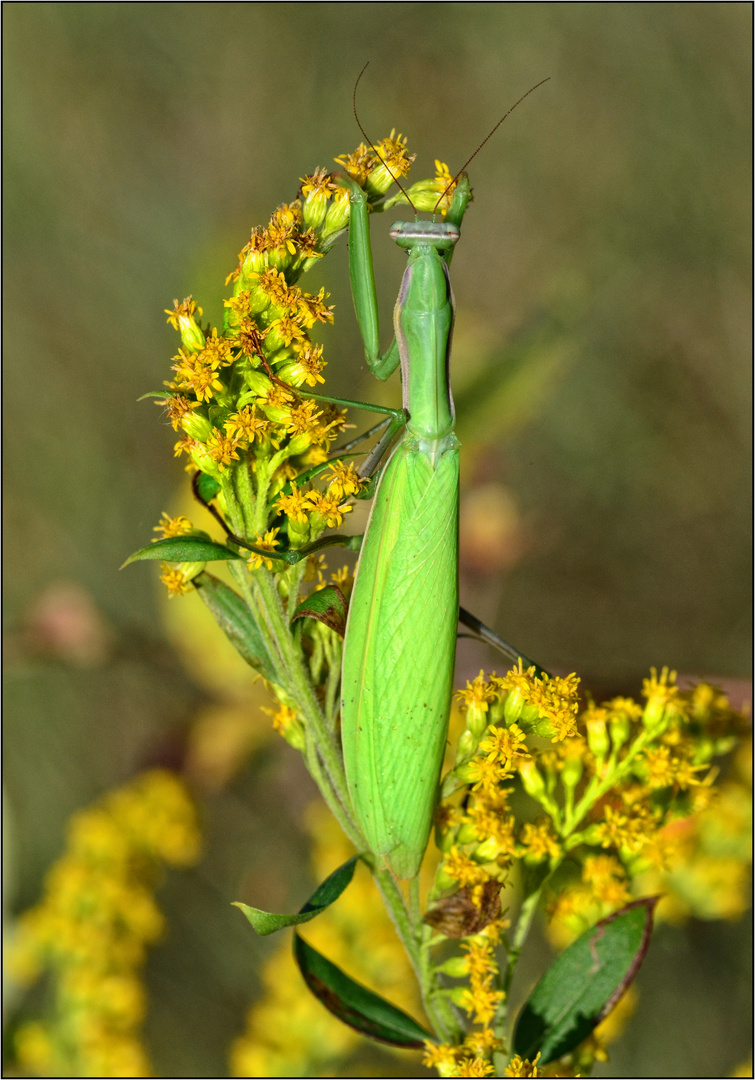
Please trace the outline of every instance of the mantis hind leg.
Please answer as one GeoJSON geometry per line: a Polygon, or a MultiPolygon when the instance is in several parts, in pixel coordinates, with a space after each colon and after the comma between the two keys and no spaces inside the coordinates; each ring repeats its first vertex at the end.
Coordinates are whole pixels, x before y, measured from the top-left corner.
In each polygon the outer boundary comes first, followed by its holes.
{"type": "Polygon", "coordinates": [[[459,622],[468,629],[472,631],[472,635],[478,639],[484,641],[514,663],[521,661],[524,668],[535,667],[535,672],[538,677],[550,676],[550,673],[500,637],[475,616],[461,606],[459,612],[459,622]]]}

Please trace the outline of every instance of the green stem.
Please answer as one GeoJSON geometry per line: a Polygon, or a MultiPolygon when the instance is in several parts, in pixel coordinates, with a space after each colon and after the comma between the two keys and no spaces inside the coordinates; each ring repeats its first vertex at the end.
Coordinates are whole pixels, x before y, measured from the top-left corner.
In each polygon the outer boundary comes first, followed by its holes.
{"type": "MultiPolygon", "coordinates": [[[[308,767],[322,791],[324,797],[347,834],[358,850],[364,850],[365,844],[350,815],[350,803],[340,753],[334,735],[330,732],[311,684],[304,660],[293,638],[272,574],[264,570],[256,571],[254,581],[240,564],[232,563],[230,570],[251,610],[268,646],[281,682],[291,694],[295,701],[307,728],[313,732],[317,752],[305,754],[308,767]],[[320,767],[318,756],[323,761],[325,776],[320,767]]],[[[224,488],[229,515],[236,529],[245,530],[242,521],[244,516],[232,486],[228,483],[224,488]]]]}
{"type": "Polygon", "coordinates": [[[339,748],[328,730],[327,724],[314,691],[303,659],[294,642],[272,575],[265,571],[258,571],[255,575],[255,590],[260,598],[263,619],[275,639],[282,672],[286,678],[286,684],[296,701],[306,725],[310,725],[314,733],[318,752],[337,796],[344,810],[348,815],[351,807],[339,748]]]}
{"type": "MultiPolygon", "coordinates": [[[[503,998],[498,1008],[493,1028],[499,1038],[503,1038],[508,1011],[510,989],[520,954],[532,924],[547,878],[547,876],[536,889],[526,897],[520,910],[514,935],[508,950],[505,970],[502,982],[503,998]]],[[[497,1052],[494,1056],[494,1063],[499,1076],[505,1063],[505,1055],[497,1052]]],[[[503,1041],[508,1047],[508,1040],[503,1041]]]]}
{"type": "MultiPolygon", "coordinates": [[[[291,632],[273,574],[261,569],[251,576],[241,564],[233,564],[231,571],[265,638],[281,683],[292,696],[303,719],[306,731],[305,762],[332,813],[358,851],[365,851],[366,844],[351,816],[351,807],[336,731],[326,717],[314,692],[305,659],[291,632]]],[[[452,1004],[442,992],[430,960],[429,939],[429,928],[422,925],[418,878],[411,881],[409,907],[396,880],[389,870],[372,868],[373,875],[393,923],[418,977],[425,1011],[436,1035],[446,1042],[459,1041],[462,1031],[452,1004]]],[[[238,535],[253,539],[267,524],[258,520],[260,507],[265,506],[264,477],[258,474],[259,491],[256,500],[247,468],[237,468],[234,483],[223,484],[229,518],[238,535]]],[[[304,569],[304,562],[289,577],[289,607],[296,599],[304,569]]]]}
{"type": "Polygon", "coordinates": [[[237,498],[231,475],[224,473],[220,477],[221,488],[226,504],[227,516],[233,532],[240,538],[246,536],[247,530],[245,516],[237,498]]]}
{"type": "Polygon", "coordinates": [[[561,836],[566,838],[573,832],[590,809],[604,794],[629,772],[636,757],[643,751],[647,744],[657,737],[657,731],[647,730],[642,732],[628,750],[626,755],[615,768],[607,770],[605,776],[601,778],[594,776],[590,781],[575,809],[565,823],[561,836]]]}
{"type": "Polygon", "coordinates": [[[377,868],[370,860],[370,866],[376,883],[385,903],[400,939],[406,950],[415,972],[419,973],[419,951],[410,916],[404,897],[396,880],[389,870],[377,868]]]}
{"type": "Polygon", "coordinates": [[[244,530],[240,535],[250,542],[254,542],[256,535],[264,530],[258,529],[255,519],[255,507],[257,503],[250,473],[250,467],[246,461],[242,461],[233,471],[234,490],[244,522],[244,530]]]}
{"type": "MultiPolygon", "coordinates": [[[[396,880],[388,870],[376,869],[373,865],[372,870],[374,878],[399,937],[406,950],[420,984],[425,1011],[436,1035],[445,1041],[450,1041],[459,1030],[452,1008],[445,998],[425,992],[433,987],[433,979],[426,954],[421,945],[422,924],[419,910],[418,893],[410,894],[410,906],[406,901],[396,880]]],[[[416,887],[413,880],[409,890],[416,887]]]]}
{"type": "Polygon", "coordinates": [[[432,929],[423,924],[421,928],[422,941],[420,947],[420,970],[419,977],[424,1008],[433,1025],[435,1032],[443,1042],[453,1044],[458,1043],[464,1033],[455,1010],[449,999],[443,994],[437,974],[431,960],[432,929]]]}
{"type": "Polygon", "coordinates": [[[315,781],[326,803],[343,830],[359,852],[364,846],[363,839],[349,817],[345,812],[335,793],[328,777],[321,765],[314,740],[307,736],[306,746],[304,756],[308,770],[315,781]]]}

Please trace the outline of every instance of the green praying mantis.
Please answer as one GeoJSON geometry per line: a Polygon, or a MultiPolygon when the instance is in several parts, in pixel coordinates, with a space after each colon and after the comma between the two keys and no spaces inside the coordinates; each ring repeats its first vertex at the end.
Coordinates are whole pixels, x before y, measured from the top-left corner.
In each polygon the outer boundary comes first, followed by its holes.
{"type": "MultiPolygon", "coordinates": [[[[390,236],[408,251],[408,262],[393,315],[407,417],[406,432],[385,466],[377,489],[362,546],[349,611],[343,657],[341,730],[346,774],[355,814],[373,852],[384,857],[398,878],[415,877],[428,840],[447,729],[451,698],[458,615],[458,514],[459,454],[448,375],[454,304],[444,255],[459,238],[458,226],[450,222],[394,225],[390,236]]],[[[355,195],[351,210],[351,258],[359,257],[358,271],[369,270],[368,233],[359,219],[366,214],[366,200],[355,195]]],[[[353,293],[361,326],[371,321],[375,286],[353,293]]],[[[392,355],[382,359],[366,337],[368,361],[373,372],[385,378],[397,364],[392,355]]],[[[459,221],[470,195],[467,181],[461,183],[455,207],[459,221]]]]}
{"type": "Polygon", "coordinates": [[[459,608],[458,556],[459,451],[449,373],[454,304],[448,267],[471,194],[465,167],[456,176],[451,204],[443,221],[398,222],[389,235],[409,256],[394,310],[395,341],[383,356],[379,353],[377,305],[370,242],[367,197],[358,185],[346,180],[350,194],[349,256],[353,299],[370,371],[380,379],[387,379],[400,364],[406,427],[381,474],[361,549],[347,623],[343,655],[341,730],[346,777],[356,818],[373,852],[385,859],[397,878],[412,878],[418,873],[430,833],[449,720],[459,608]]]}
{"type": "MultiPolygon", "coordinates": [[[[366,189],[348,174],[331,178],[348,194],[349,264],[354,305],[370,371],[384,381],[401,365],[404,407],[389,409],[299,391],[299,396],[388,414],[371,432],[383,433],[358,470],[363,478],[373,476],[391,446],[377,484],[364,538],[331,535],[298,545],[280,551],[260,545],[260,525],[269,519],[269,461],[263,456],[254,468],[261,487],[251,511],[251,471],[246,461],[224,473],[207,452],[210,445],[230,441],[219,429],[248,398],[275,412],[258,385],[278,383],[290,401],[292,388],[272,372],[261,350],[262,332],[249,320],[238,372],[220,380],[217,368],[239,348],[237,337],[209,338],[193,320],[194,305],[187,301],[168,314],[185,322],[184,352],[179,355],[170,407],[188,436],[195,463],[194,493],[223,527],[234,548],[214,544],[206,534],[166,538],[136,552],[129,560],[164,557],[182,564],[220,624],[245,658],[307,714],[306,755],[311,772],[321,774],[318,754],[325,754],[334,813],[339,803],[359,829],[350,836],[367,847],[400,878],[416,877],[429,837],[449,719],[458,621],[515,661],[531,662],[458,606],[459,451],[449,377],[454,307],[448,268],[471,195],[465,168],[513,109],[538,87],[533,87],[511,107],[443,191],[420,184],[422,207],[433,211],[433,221],[396,222],[389,234],[409,256],[394,310],[395,339],[384,355],[379,352],[378,314],[370,236],[370,212],[385,205],[371,205],[366,189]],[[327,731],[312,687],[291,656],[299,646],[290,635],[297,611],[285,613],[271,578],[246,579],[237,566],[234,573],[244,599],[201,572],[206,559],[242,559],[240,547],[281,568],[292,567],[320,549],[338,544],[361,550],[345,631],[341,677],[341,766],[334,717],[327,731]],[[220,489],[235,531],[211,503],[220,489]],[[443,221],[434,220],[441,204],[446,208],[443,221]]],[[[258,290],[260,269],[269,265],[259,252],[260,261],[236,282],[235,302],[251,302],[245,283],[258,290]]],[[[358,440],[295,479],[303,484],[355,445],[358,440]]],[[[412,199],[363,131],[380,163],[403,192],[388,203],[412,199]]],[[[232,442],[225,465],[239,459],[232,442]]],[[[294,600],[302,574],[293,577],[294,600]]],[[[165,392],[146,394],[165,402],[165,392]]],[[[275,258],[289,257],[284,244],[275,258]]],[[[331,247],[342,226],[326,242],[331,247]]]]}

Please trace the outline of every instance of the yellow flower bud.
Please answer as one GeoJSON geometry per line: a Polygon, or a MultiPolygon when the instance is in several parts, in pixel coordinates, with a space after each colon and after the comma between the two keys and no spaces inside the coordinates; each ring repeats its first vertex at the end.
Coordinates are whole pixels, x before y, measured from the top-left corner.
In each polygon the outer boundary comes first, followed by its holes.
{"type": "Polygon", "coordinates": [[[254,280],[255,276],[267,268],[266,257],[266,252],[259,250],[251,249],[246,252],[241,265],[241,274],[239,280],[242,287],[249,283],[249,280],[254,280]]]}
{"type": "Polygon", "coordinates": [[[221,475],[216,462],[200,442],[194,443],[189,452],[192,461],[199,471],[207,474],[213,477],[214,479],[219,480],[221,475]]]}
{"type": "Polygon", "coordinates": [[[583,763],[581,754],[577,753],[569,756],[565,759],[561,773],[561,781],[565,790],[570,791],[574,790],[582,777],[583,769],[583,763]]]}
{"type": "Polygon", "coordinates": [[[289,450],[292,456],[304,453],[312,445],[313,437],[309,432],[303,432],[292,437],[289,446],[289,450]]]}
{"type": "Polygon", "coordinates": [[[250,392],[251,393],[242,395],[237,404],[239,408],[253,400],[256,397],[262,397],[266,395],[273,385],[270,379],[264,372],[252,369],[244,371],[244,381],[250,392]]]}
{"type": "Polygon", "coordinates": [[[457,744],[456,759],[457,764],[465,762],[473,755],[476,750],[480,740],[480,736],[475,736],[468,728],[460,736],[457,744]]]}
{"type": "Polygon", "coordinates": [[[248,292],[249,292],[248,309],[250,315],[257,316],[267,311],[271,305],[271,301],[269,295],[262,289],[251,283],[248,292]]]}
{"type": "Polygon", "coordinates": [[[528,704],[523,706],[520,717],[519,724],[525,731],[530,732],[541,738],[551,739],[555,731],[554,725],[548,717],[542,715],[538,706],[528,704]]]}
{"type": "MultiPolygon", "coordinates": [[[[438,185],[435,179],[424,179],[416,182],[407,189],[408,198],[416,209],[425,212],[431,213],[435,210],[442,192],[438,190],[438,185]]],[[[409,201],[402,197],[400,201],[409,201]]]]}
{"type": "Polygon", "coordinates": [[[298,547],[310,541],[310,527],[307,520],[302,523],[290,517],[288,517],[288,531],[289,543],[291,547],[298,547]]]}
{"type": "Polygon", "coordinates": [[[453,1003],[455,1005],[462,1008],[469,992],[467,987],[459,986],[443,991],[453,1003]]]}
{"type": "Polygon", "coordinates": [[[609,729],[612,744],[615,752],[618,752],[627,740],[629,736],[631,728],[631,723],[630,718],[624,713],[612,715],[609,721],[609,729]]]}
{"type": "Polygon", "coordinates": [[[204,443],[208,439],[212,432],[213,428],[208,419],[196,410],[192,410],[186,412],[181,418],[179,422],[181,428],[194,439],[204,443]]]}
{"type": "MultiPolygon", "coordinates": [[[[477,779],[478,773],[477,769],[473,767],[473,762],[467,761],[455,767],[454,774],[459,781],[463,784],[467,784],[477,779]]],[[[468,733],[464,732],[461,738],[468,733]]]]}
{"type": "Polygon", "coordinates": [[[525,791],[533,798],[539,802],[546,793],[546,789],[544,780],[533,759],[528,758],[518,763],[518,769],[525,791]]]}
{"type": "Polygon", "coordinates": [[[202,310],[189,296],[181,304],[174,300],[174,309],[164,309],[169,316],[168,320],[180,333],[183,346],[190,353],[199,351],[205,347],[205,335],[195,317],[195,312],[202,316],[202,310]]]}
{"type": "Polygon", "coordinates": [[[284,272],[289,269],[294,260],[294,256],[285,245],[270,249],[267,254],[269,266],[284,272]]]}
{"type": "Polygon", "coordinates": [[[607,730],[605,719],[603,715],[599,715],[594,717],[587,716],[585,719],[587,730],[587,739],[589,748],[598,762],[605,759],[610,749],[610,742],[607,730]]]}
{"type": "Polygon", "coordinates": [[[508,692],[504,704],[504,715],[507,726],[519,721],[525,704],[525,700],[520,690],[517,688],[508,692]]]}
{"type": "Polygon", "coordinates": [[[205,569],[206,563],[204,562],[183,562],[178,564],[178,568],[183,574],[187,580],[192,580],[200,574],[205,569]]]}
{"type": "Polygon", "coordinates": [[[467,709],[465,720],[467,730],[479,741],[488,726],[488,711],[480,705],[475,703],[470,703],[467,709]]]}
{"type": "Polygon", "coordinates": [[[465,978],[469,973],[469,960],[468,956],[456,956],[448,959],[436,968],[437,971],[451,978],[465,978]]]}
{"type": "Polygon", "coordinates": [[[345,228],[348,224],[350,213],[350,201],[348,191],[344,188],[339,188],[334,195],[332,204],[328,208],[321,234],[323,238],[329,237],[345,228]]]}
{"type": "Polygon", "coordinates": [[[458,888],[458,883],[456,879],[447,874],[443,869],[439,869],[436,874],[433,892],[435,894],[440,893],[452,888],[458,888]]]}
{"type": "Polygon", "coordinates": [[[460,827],[457,833],[456,842],[461,845],[464,845],[478,840],[478,832],[472,822],[466,821],[460,827]]]}
{"type": "Polygon", "coordinates": [[[179,321],[182,344],[189,352],[197,352],[204,348],[205,344],[205,335],[200,326],[193,317],[181,317],[179,321]]]}
{"type": "Polygon", "coordinates": [[[295,749],[304,752],[306,741],[305,733],[303,725],[300,720],[297,719],[286,726],[282,733],[284,739],[295,749]]]}
{"type": "Polygon", "coordinates": [[[265,355],[269,361],[272,361],[274,354],[287,347],[287,342],[282,332],[279,324],[280,316],[273,320],[270,324],[264,339],[263,348],[265,355]]]}
{"type": "Polygon", "coordinates": [[[436,825],[434,837],[436,847],[444,854],[448,853],[453,845],[457,842],[456,837],[456,830],[453,826],[447,825],[444,826],[436,825]]]}
{"type": "Polygon", "coordinates": [[[476,847],[472,854],[474,861],[481,864],[492,862],[497,857],[501,850],[501,843],[496,837],[490,836],[476,847]]]}
{"type": "Polygon", "coordinates": [[[329,208],[329,192],[321,188],[314,188],[302,201],[302,215],[305,226],[317,230],[324,222],[329,208]]]}

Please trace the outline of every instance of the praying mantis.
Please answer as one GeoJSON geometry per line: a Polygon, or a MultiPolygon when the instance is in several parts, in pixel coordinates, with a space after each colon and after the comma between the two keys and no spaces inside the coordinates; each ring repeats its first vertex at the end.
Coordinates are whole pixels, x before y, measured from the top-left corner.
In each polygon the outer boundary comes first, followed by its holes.
{"type": "Polygon", "coordinates": [[[341,731],[346,776],[356,818],[374,854],[384,857],[397,878],[413,878],[418,873],[430,833],[449,720],[459,608],[458,559],[459,443],[454,433],[455,417],[449,374],[454,305],[448,266],[471,195],[468,178],[461,170],[444,221],[396,222],[389,235],[409,255],[394,311],[395,341],[383,356],[379,354],[377,304],[371,253],[367,197],[358,184],[342,179],[350,191],[349,256],[353,298],[369,368],[379,379],[386,379],[401,365],[406,430],[382,471],[362,545],[346,626],[341,687],[341,731]]]}
{"type": "MultiPolygon", "coordinates": [[[[353,174],[320,174],[317,183],[342,193],[334,226],[318,235],[309,228],[298,204],[278,210],[266,232],[255,231],[240,257],[222,336],[200,329],[191,297],[167,313],[183,335],[170,393],[151,391],[185,435],[176,452],[186,449],[196,466],[193,491],[224,529],[234,548],[213,543],[206,534],[180,526],[126,560],[164,558],[182,564],[168,579],[177,590],[194,585],[236,647],[302,714],[307,734],[300,737],[312,774],[322,779],[335,812],[345,811],[354,841],[365,843],[400,878],[415,878],[429,837],[449,718],[458,620],[513,660],[529,661],[458,606],[459,453],[449,375],[454,306],[448,269],[471,194],[465,167],[515,107],[538,87],[533,87],[509,109],[453,179],[443,166],[441,181],[420,182],[413,196],[434,221],[397,222],[389,233],[408,258],[394,312],[395,338],[381,356],[369,215],[404,198],[417,212],[409,194],[362,130],[383,172],[376,202],[353,174]],[[340,544],[357,550],[360,537],[308,535],[308,515],[317,505],[316,492],[296,490],[335,461],[353,455],[342,452],[298,475],[276,502],[269,486],[285,463],[312,444],[313,414],[292,404],[298,391],[275,373],[296,367],[293,340],[308,341],[301,325],[329,319],[321,297],[303,294],[293,284],[314,257],[330,248],[348,221],[351,290],[369,369],[382,381],[402,366],[403,409],[386,409],[300,390],[298,396],[388,414],[374,429],[384,432],[358,472],[371,477],[396,439],[379,477],[360,555],[345,633],[341,679],[341,765],[335,717],[326,722],[308,676],[301,667],[301,643],[291,630],[299,610],[282,604],[275,578],[322,548],[340,544]],[[229,563],[241,597],[203,573],[206,560],[242,560],[239,548],[251,553],[251,578],[229,563]],[[293,520],[305,526],[298,534],[287,524],[289,546],[278,551],[277,528],[260,535],[271,521],[283,520],[285,500],[296,502],[293,520]],[[380,201],[394,179],[403,193],[384,204],[380,201]],[[212,502],[218,492],[234,530],[212,502]],[[441,204],[445,220],[434,220],[441,204]]],[[[295,602],[304,567],[280,584],[286,600],[295,602]]],[[[325,229],[330,215],[322,208],[315,220],[325,229]]]]}
{"type": "MultiPolygon", "coordinates": [[[[394,313],[398,357],[388,355],[388,363],[367,343],[369,368],[385,378],[401,360],[406,431],[381,475],[362,546],[347,622],[343,659],[341,731],[347,781],[356,817],[374,853],[384,856],[398,878],[415,877],[427,843],[445,742],[451,698],[458,615],[458,511],[459,455],[448,375],[454,304],[444,254],[459,240],[459,227],[451,222],[398,223],[391,231],[392,238],[410,254],[394,313]]],[[[369,265],[368,235],[359,217],[366,214],[366,200],[355,194],[351,210],[351,256],[369,265]]],[[[374,288],[353,293],[361,326],[367,322],[374,306],[374,288]]],[[[463,182],[454,206],[459,222],[469,198],[469,185],[463,182]]]]}

